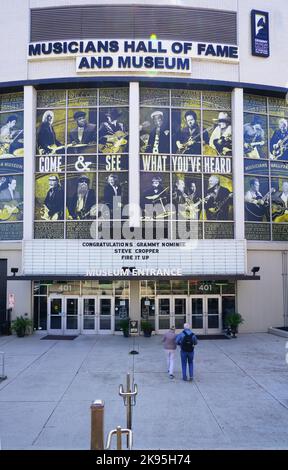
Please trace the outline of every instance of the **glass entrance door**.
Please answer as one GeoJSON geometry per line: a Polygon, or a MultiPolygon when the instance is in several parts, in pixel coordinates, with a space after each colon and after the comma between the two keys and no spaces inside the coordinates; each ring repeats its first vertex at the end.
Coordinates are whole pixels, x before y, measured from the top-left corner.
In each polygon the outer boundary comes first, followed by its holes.
{"type": "Polygon", "coordinates": [[[64,334],[64,314],[63,310],[64,306],[64,298],[61,296],[50,296],[48,304],[48,322],[47,329],[48,333],[55,334],[60,334],[58,335],[64,334]]]}
{"type": "Polygon", "coordinates": [[[94,297],[86,297],[82,299],[82,327],[81,329],[84,334],[95,334],[96,332],[97,318],[96,313],[97,315],[96,308],[96,298],[94,297]]]}
{"type": "Polygon", "coordinates": [[[214,296],[191,296],[191,316],[192,330],[197,334],[217,334],[221,333],[222,328],[221,315],[221,297],[216,295],[214,296]]]}
{"type": "Polygon", "coordinates": [[[114,311],[113,304],[113,297],[109,297],[105,296],[106,297],[99,297],[98,302],[99,307],[98,312],[98,332],[101,333],[107,333],[111,334],[112,331],[114,331],[114,318],[112,315],[113,309],[114,311]]]}
{"type": "Polygon", "coordinates": [[[80,310],[79,299],[78,297],[74,297],[70,296],[72,297],[66,297],[65,300],[65,308],[66,306],[65,312],[66,314],[64,318],[64,323],[65,333],[68,334],[79,334],[80,330],[80,318],[79,318],[81,314],[80,310]]]}
{"type": "Polygon", "coordinates": [[[173,326],[177,329],[183,329],[183,325],[187,320],[187,296],[158,296],[157,299],[156,324],[157,331],[166,330],[173,326]]]}

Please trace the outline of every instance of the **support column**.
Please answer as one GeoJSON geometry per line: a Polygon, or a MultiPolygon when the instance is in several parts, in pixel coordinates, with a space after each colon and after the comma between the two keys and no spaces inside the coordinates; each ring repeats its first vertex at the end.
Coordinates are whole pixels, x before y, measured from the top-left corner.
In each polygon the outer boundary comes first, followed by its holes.
{"type": "Polygon", "coordinates": [[[0,259],[0,331],[1,333],[3,323],[6,321],[7,293],[7,259],[0,259]]]}
{"type": "Polygon", "coordinates": [[[243,89],[235,88],[232,93],[232,134],[233,156],[233,190],[234,196],[233,200],[234,208],[235,233],[234,238],[242,241],[245,237],[244,216],[244,169],[243,146],[243,89]]]}
{"type": "Polygon", "coordinates": [[[136,320],[138,321],[139,329],[140,327],[140,319],[141,321],[140,314],[140,302],[139,298],[140,292],[140,282],[139,280],[135,281],[130,281],[130,298],[129,315],[131,320],[136,320]]]}
{"type": "Polygon", "coordinates": [[[24,89],[24,161],[24,209],[23,232],[23,240],[32,240],[34,232],[33,230],[34,208],[34,194],[35,182],[34,178],[35,170],[35,151],[36,129],[36,90],[31,86],[25,86],[24,89]]]}
{"type": "Polygon", "coordinates": [[[130,227],[139,227],[141,215],[140,210],[140,174],[139,145],[139,128],[140,116],[139,93],[139,82],[131,82],[129,90],[129,209],[130,227]]]}

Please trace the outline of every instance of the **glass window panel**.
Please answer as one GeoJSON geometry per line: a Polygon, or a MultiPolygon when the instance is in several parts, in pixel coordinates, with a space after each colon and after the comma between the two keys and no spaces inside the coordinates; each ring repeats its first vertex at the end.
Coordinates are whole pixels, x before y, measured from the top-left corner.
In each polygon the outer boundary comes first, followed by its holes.
{"type": "Polygon", "coordinates": [[[207,301],[208,312],[208,316],[217,314],[218,316],[219,310],[219,302],[218,298],[208,298],[207,301]]]}
{"type": "MultiPolygon", "coordinates": [[[[159,320],[159,328],[160,330],[165,329],[169,329],[170,325],[170,320],[171,319],[167,318],[160,317],[159,320]]],[[[174,325],[175,327],[177,326],[175,325],[174,325]]],[[[183,327],[183,325],[180,326],[183,327]]]]}
{"type": "Polygon", "coordinates": [[[270,142],[270,158],[273,160],[281,160],[288,161],[288,118],[282,118],[270,117],[269,123],[270,129],[269,128],[270,142]]]}
{"type": "Polygon", "coordinates": [[[50,302],[50,314],[53,315],[58,315],[62,313],[62,299],[51,299],[50,302]]]}
{"type": "Polygon", "coordinates": [[[268,98],[255,95],[252,95],[244,94],[244,111],[248,111],[258,113],[266,113],[267,111],[267,99],[268,98]]]}
{"type": "Polygon", "coordinates": [[[210,175],[205,175],[204,180],[204,195],[205,199],[204,206],[206,219],[210,221],[229,220],[233,220],[233,195],[232,176],[228,175],[216,174],[210,175]]]}
{"type": "Polygon", "coordinates": [[[94,330],[95,328],[95,318],[90,318],[85,317],[83,323],[83,328],[86,330],[94,330]]]}
{"type": "Polygon", "coordinates": [[[66,117],[66,113],[65,109],[53,110],[50,109],[45,111],[37,111],[36,136],[36,153],[42,155],[57,154],[65,152],[65,135],[66,117]]]}
{"type": "Polygon", "coordinates": [[[57,329],[61,329],[62,327],[62,317],[51,316],[50,321],[50,329],[52,330],[57,329]]]}
{"type": "Polygon", "coordinates": [[[164,315],[170,315],[170,299],[168,298],[160,298],[159,301],[159,314],[160,316],[164,315]]]}
{"type": "Polygon", "coordinates": [[[217,315],[208,315],[208,329],[216,328],[217,330],[219,327],[219,316],[217,315]]]}
{"type": "MultiPolygon", "coordinates": [[[[97,121],[97,110],[93,108],[82,108],[80,109],[70,109],[68,112],[67,137],[67,153],[72,154],[80,155],[88,153],[96,153],[97,129],[96,125],[97,121]]],[[[84,167],[80,165],[80,156],[79,158],[79,171],[83,171],[84,167]]],[[[88,170],[87,164],[86,169],[88,170]]]]}
{"type": "Polygon", "coordinates": [[[256,114],[244,113],[244,127],[243,131],[244,139],[244,154],[245,158],[255,158],[253,159],[268,158],[268,144],[267,139],[268,135],[267,130],[267,117],[262,115],[256,114]]]}
{"type": "Polygon", "coordinates": [[[108,220],[109,219],[120,220],[123,218],[122,213],[123,206],[129,203],[128,202],[129,193],[128,190],[128,172],[113,172],[109,173],[99,172],[98,177],[98,191],[99,211],[101,211],[101,217],[108,220]]]}
{"type": "MultiPolygon", "coordinates": [[[[192,305],[192,315],[203,316],[203,299],[201,298],[193,298],[191,299],[192,305]]],[[[196,283],[198,282],[196,281],[195,281],[196,283]]],[[[191,284],[191,281],[190,282],[191,284]]]]}
{"type": "Polygon", "coordinates": [[[38,91],[37,94],[37,107],[40,108],[51,108],[62,107],[66,105],[66,91],[64,90],[47,90],[43,91],[38,91]]]}
{"type": "Polygon", "coordinates": [[[48,285],[48,295],[52,294],[53,293],[61,294],[80,295],[80,281],[63,281],[61,282],[53,281],[53,283],[48,285]]]}
{"type": "Polygon", "coordinates": [[[288,241],[288,225],[287,223],[285,224],[273,224],[272,227],[272,234],[273,240],[278,241],[288,241]]]}
{"type": "Polygon", "coordinates": [[[156,281],[156,295],[170,294],[171,292],[171,284],[169,280],[163,280],[161,281],[156,281]]]}
{"type": "Polygon", "coordinates": [[[76,316],[67,316],[66,319],[66,329],[69,330],[77,330],[78,328],[78,317],[76,316]]]}
{"type": "Polygon", "coordinates": [[[140,88],[140,105],[153,106],[169,106],[170,99],[169,98],[169,90],[164,89],[144,88],[140,88]]]}
{"type": "Polygon", "coordinates": [[[58,222],[46,222],[42,221],[44,222],[38,222],[34,223],[34,238],[39,239],[63,239],[64,237],[64,223],[58,222]]]}
{"type": "Polygon", "coordinates": [[[84,303],[83,312],[84,316],[91,315],[95,315],[95,299],[91,299],[87,298],[89,299],[84,299],[84,303]]]}
{"type": "Polygon", "coordinates": [[[121,281],[114,281],[114,285],[115,295],[118,295],[122,297],[129,297],[129,281],[119,280],[121,281]]]}
{"type": "Polygon", "coordinates": [[[17,112],[10,113],[0,113],[0,155],[8,155],[11,159],[11,156],[20,157],[24,157],[24,147],[23,114],[22,110],[17,112]]]}
{"type": "Polygon", "coordinates": [[[261,222],[270,220],[270,201],[269,182],[268,178],[258,177],[256,178],[246,177],[244,178],[245,186],[245,194],[244,198],[245,202],[245,220],[248,221],[261,222]]]}
{"type": "Polygon", "coordinates": [[[203,327],[203,316],[201,315],[193,315],[192,318],[192,329],[202,329],[203,327]]]}
{"type": "MultiPolygon", "coordinates": [[[[267,160],[261,160],[257,159],[245,158],[244,161],[244,172],[245,174],[249,174],[257,176],[268,176],[269,174],[269,164],[267,160]]],[[[279,163],[275,164],[279,166],[279,163]]]]}
{"type": "MultiPolygon", "coordinates": [[[[39,173],[41,174],[36,174],[35,187],[35,203],[34,214],[35,220],[52,221],[63,220],[64,216],[64,197],[65,189],[64,174],[47,173],[47,174],[39,173]]],[[[44,157],[49,159],[52,157],[44,157]]],[[[58,156],[57,159],[62,158],[58,156]]]]}
{"type": "Polygon", "coordinates": [[[148,296],[148,297],[156,295],[155,294],[155,281],[141,281],[140,286],[140,294],[142,294],[144,296],[148,296]]]}
{"type": "Polygon", "coordinates": [[[178,298],[174,299],[174,312],[176,316],[179,315],[185,316],[186,314],[186,299],[185,299],[178,298]]]}
{"type": "Polygon", "coordinates": [[[147,320],[155,317],[155,299],[150,297],[144,297],[146,298],[141,298],[141,319],[147,320]]]}
{"type": "Polygon", "coordinates": [[[1,94],[0,97],[0,111],[9,111],[23,109],[24,107],[24,94],[20,92],[21,93],[15,93],[1,94]]]}
{"type": "Polygon", "coordinates": [[[172,283],[172,294],[176,294],[174,295],[181,294],[188,294],[188,283],[185,279],[184,281],[171,281],[172,283]]]}
{"type": "Polygon", "coordinates": [[[47,297],[43,296],[34,296],[34,313],[33,317],[34,321],[34,328],[38,329],[39,330],[46,330],[47,328],[47,297]]]}
{"type": "Polygon", "coordinates": [[[204,238],[207,239],[233,239],[234,237],[234,225],[233,223],[223,222],[218,222],[214,221],[210,222],[205,221],[204,226],[204,238]]]}
{"type": "Polygon", "coordinates": [[[234,294],[236,293],[236,289],[235,282],[231,281],[233,282],[228,282],[224,284],[222,284],[222,294],[234,294]]]}
{"type": "Polygon", "coordinates": [[[74,90],[68,90],[68,106],[71,107],[93,107],[97,106],[97,89],[76,89],[74,90]]]}
{"type": "Polygon", "coordinates": [[[221,155],[226,156],[232,156],[232,136],[231,117],[231,113],[226,111],[214,112],[216,111],[203,111],[203,154],[213,156],[221,155]]]}
{"type": "Polygon", "coordinates": [[[170,152],[170,118],[168,109],[153,107],[155,108],[140,108],[140,129],[141,151],[151,154],[166,154],[170,152]],[[143,141],[143,125],[144,127],[144,132],[147,136],[144,140],[148,142],[145,148],[143,142],[143,141]]]}
{"type": "MultiPolygon", "coordinates": [[[[172,110],[172,153],[176,153],[182,155],[190,154],[191,155],[201,155],[201,115],[200,110],[187,109],[185,110],[172,110]]],[[[208,133],[203,134],[204,141],[206,137],[206,143],[209,143],[209,138],[208,133]]]]}
{"type": "Polygon", "coordinates": [[[100,330],[110,330],[111,328],[111,318],[100,318],[100,330]]]}
{"type": "Polygon", "coordinates": [[[78,313],[78,299],[68,299],[70,298],[66,299],[66,314],[69,315],[77,315],[78,313]]]}
{"type": "Polygon", "coordinates": [[[83,173],[76,175],[72,173],[68,173],[67,176],[66,209],[66,216],[68,220],[90,220],[96,218],[96,175],[93,173],[83,173]]]}
{"type": "Polygon", "coordinates": [[[231,95],[230,93],[222,92],[208,92],[204,91],[206,92],[202,92],[202,105],[203,109],[221,109],[230,110],[231,108],[231,95]]]}
{"type": "Polygon", "coordinates": [[[99,113],[99,152],[110,155],[121,153],[127,153],[129,150],[129,112],[128,108],[118,108],[114,107],[112,108],[100,108],[99,113]]]}
{"type": "Polygon", "coordinates": [[[81,281],[81,291],[82,295],[97,295],[99,292],[99,281],[95,280],[84,280],[86,281],[81,281]]]}
{"type": "Polygon", "coordinates": [[[275,223],[283,223],[288,222],[288,178],[279,178],[277,179],[272,177],[271,182],[271,198],[272,206],[271,204],[272,221],[275,223]]]}
{"type": "Polygon", "coordinates": [[[100,315],[111,315],[111,299],[100,299],[100,315]]]}
{"type": "Polygon", "coordinates": [[[271,114],[283,117],[287,117],[288,115],[288,104],[286,100],[272,97],[268,97],[268,104],[269,114],[271,114]]]}
{"type": "Polygon", "coordinates": [[[140,176],[140,189],[141,199],[140,204],[143,211],[143,216],[150,219],[154,218],[158,220],[167,218],[171,215],[170,206],[170,187],[169,174],[161,173],[154,173],[142,172],[140,176]]]}
{"type": "Polygon", "coordinates": [[[249,240],[270,240],[271,236],[271,229],[269,224],[265,223],[253,222],[255,223],[245,223],[245,238],[249,240]]]}
{"type": "Polygon", "coordinates": [[[107,106],[111,106],[128,105],[129,103],[129,89],[127,88],[121,88],[117,87],[119,88],[101,88],[99,91],[100,96],[99,98],[100,102],[100,106],[107,105],[107,106]]]}
{"type": "Polygon", "coordinates": [[[94,223],[86,221],[73,222],[68,221],[66,224],[66,238],[69,239],[95,239],[96,237],[96,228],[94,223]]]}
{"type": "Polygon", "coordinates": [[[0,224],[4,222],[14,222],[23,220],[23,175],[9,175],[0,177],[0,224]]]}
{"type": "Polygon", "coordinates": [[[102,295],[112,295],[113,293],[113,281],[99,281],[99,293],[102,295]]]}
{"type": "Polygon", "coordinates": [[[201,104],[201,93],[200,91],[192,90],[171,90],[171,105],[173,106],[187,108],[200,108],[201,104]]]}

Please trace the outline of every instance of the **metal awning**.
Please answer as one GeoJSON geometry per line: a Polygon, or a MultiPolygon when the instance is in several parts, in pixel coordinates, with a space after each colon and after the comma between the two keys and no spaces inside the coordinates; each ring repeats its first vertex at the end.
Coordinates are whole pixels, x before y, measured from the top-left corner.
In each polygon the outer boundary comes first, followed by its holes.
{"type": "Polygon", "coordinates": [[[78,281],[99,280],[103,281],[124,280],[134,281],[141,280],[183,280],[216,281],[239,281],[260,280],[260,276],[254,275],[237,274],[225,275],[211,275],[207,274],[203,275],[165,276],[118,276],[92,276],[70,275],[38,275],[33,274],[29,275],[7,276],[7,281],[28,281],[26,280],[35,281],[78,281]]]}

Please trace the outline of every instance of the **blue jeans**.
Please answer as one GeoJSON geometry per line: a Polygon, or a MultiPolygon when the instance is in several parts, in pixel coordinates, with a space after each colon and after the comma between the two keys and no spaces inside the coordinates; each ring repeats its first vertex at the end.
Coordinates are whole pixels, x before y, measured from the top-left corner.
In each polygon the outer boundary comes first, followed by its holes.
{"type": "Polygon", "coordinates": [[[180,354],[181,354],[182,375],[182,376],[184,380],[187,380],[187,372],[186,374],[187,368],[187,362],[189,366],[189,372],[190,378],[193,378],[193,365],[194,351],[192,352],[186,352],[181,350],[180,354]]]}

